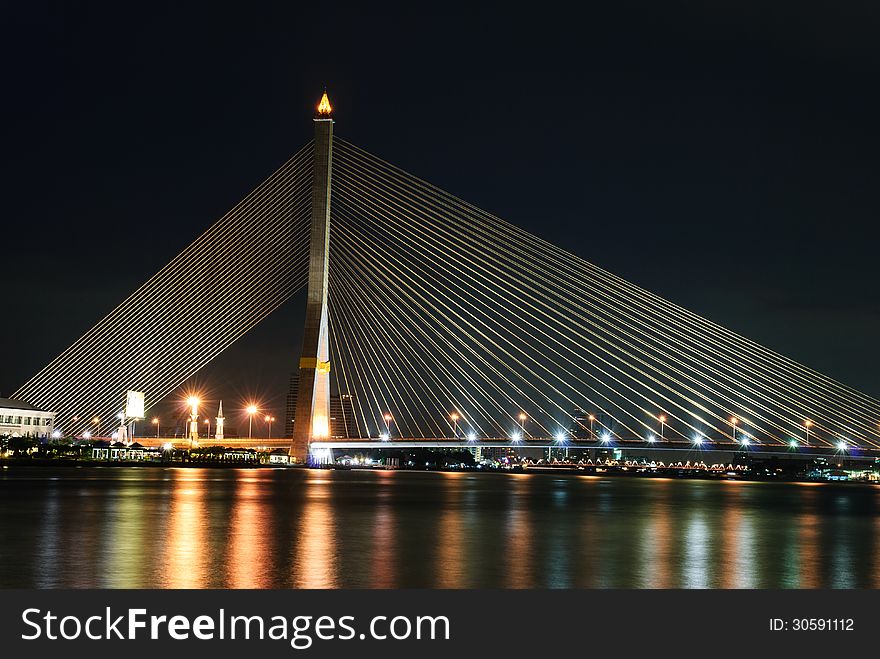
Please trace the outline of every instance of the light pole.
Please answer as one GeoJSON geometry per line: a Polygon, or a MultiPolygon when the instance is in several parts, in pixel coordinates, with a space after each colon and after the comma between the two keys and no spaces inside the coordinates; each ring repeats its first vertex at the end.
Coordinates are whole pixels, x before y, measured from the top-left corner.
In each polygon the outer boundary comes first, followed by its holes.
{"type": "Polygon", "coordinates": [[[660,422],[660,435],[661,441],[664,441],[664,437],[665,425],[667,418],[664,414],[660,414],[658,418],[660,422]]]}
{"type": "Polygon", "coordinates": [[[249,426],[248,439],[250,440],[252,437],[252,423],[254,414],[256,414],[258,410],[256,405],[252,404],[245,408],[249,416],[249,426]]]}
{"type": "Polygon", "coordinates": [[[100,419],[99,417],[95,417],[92,419],[92,423],[96,425],[95,432],[95,437],[99,437],[100,435],[100,419]]]}
{"type": "Polygon", "coordinates": [[[450,414],[450,418],[453,423],[453,435],[454,439],[457,439],[457,423],[460,417],[458,413],[454,412],[450,414]]]}
{"type": "Polygon", "coordinates": [[[386,435],[390,440],[390,425],[393,419],[393,417],[390,413],[386,412],[383,416],[384,421],[386,426],[386,435]]]}
{"type": "Polygon", "coordinates": [[[738,419],[735,417],[731,417],[730,422],[732,430],[732,438],[735,445],[736,442],[736,428],[738,423],[738,419]]]}
{"type": "Polygon", "coordinates": [[[527,415],[524,413],[520,413],[518,417],[520,421],[521,431],[523,439],[525,439],[525,432],[524,425],[527,418],[527,415]]]}
{"type": "Polygon", "coordinates": [[[271,430],[272,422],[276,419],[272,416],[268,415],[265,418],[265,420],[268,425],[268,434],[267,439],[271,441],[271,430]]]}
{"type": "Polygon", "coordinates": [[[806,434],[806,445],[809,446],[809,436],[810,428],[813,424],[814,423],[810,420],[808,419],[804,421],[805,432],[806,434]]]}
{"type": "Polygon", "coordinates": [[[210,419],[206,418],[204,422],[206,426],[206,439],[210,438],[210,419]]]}
{"type": "Polygon", "coordinates": [[[590,440],[595,440],[594,427],[595,416],[593,414],[589,414],[588,418],[590,423],[590,440]]]}
{"type": "Polygon", "coordinates": [[[156,434],[157,440],[160,436],[160,421],[158,417],[153,417],[152,422],[156,427],[156,434]]]}

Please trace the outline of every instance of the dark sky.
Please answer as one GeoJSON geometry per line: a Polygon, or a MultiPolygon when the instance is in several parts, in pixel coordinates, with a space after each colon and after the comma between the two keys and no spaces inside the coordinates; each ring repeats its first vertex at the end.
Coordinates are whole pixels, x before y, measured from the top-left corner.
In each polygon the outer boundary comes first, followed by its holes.
{"type": "MultiPolygon", "coordinates": [[[[0,41],[2,63],[3,308],[0,394],[7,395],[165,263],[310,138],[313,107],[325,84],[334,102],[337,134],[451,192],[699,313],[874,395],[880,395],[880,309],[877,296],[880,204],[879,6],[873,3],[617,2],[570,9],[576,3],[408,4],[401,10],[370,3],[142,3],[34,2],[4,3],[0,41]]],[[[201,378],[234,379],[235,391],[214,386],[223,397],[259,396],[281,414],[288,369],[299,353],[300,299],[229,350],[201,378]]]]}

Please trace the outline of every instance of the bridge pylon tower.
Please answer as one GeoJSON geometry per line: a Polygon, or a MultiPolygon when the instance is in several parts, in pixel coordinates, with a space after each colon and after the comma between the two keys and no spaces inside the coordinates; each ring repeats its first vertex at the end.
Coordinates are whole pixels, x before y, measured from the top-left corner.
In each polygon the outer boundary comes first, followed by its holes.
{"type": "Polygon", "coordinates": [[[331,116],[332,109],[325,91],[318,106],[314,124],[314,167],[313,172],[310,249],[305,324],[299,368],[299,385],[295,410],[293,438],[289,454],[296,462],[308,462],[310,441],[330,438],[330,365],[328,323],[328,274],[333,120],[331,116]]]}

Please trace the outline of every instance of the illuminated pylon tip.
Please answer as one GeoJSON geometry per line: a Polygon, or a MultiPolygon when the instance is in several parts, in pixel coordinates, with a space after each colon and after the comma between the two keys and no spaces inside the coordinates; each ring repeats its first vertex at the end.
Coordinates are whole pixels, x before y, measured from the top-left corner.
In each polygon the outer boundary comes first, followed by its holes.
{"type": "Polygon", "coordinates": [[[327,92],[325,90],[317,108],[318,116],[328,117],[331,113],[332,109],[327,92]]]}

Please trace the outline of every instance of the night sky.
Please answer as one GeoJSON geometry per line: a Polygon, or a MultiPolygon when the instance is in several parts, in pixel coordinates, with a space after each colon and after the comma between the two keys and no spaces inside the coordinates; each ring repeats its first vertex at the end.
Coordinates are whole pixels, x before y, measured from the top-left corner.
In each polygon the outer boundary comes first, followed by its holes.
{"type": "MultiPolygon", "coordinates": [[[[333,101],[338,135],[457,195],[709,318],[875,396],[879,396],[878,218],[880,214],[880,109],[878,105],[880,6],[867,3],[750,3],[732,2],[614,2],[614,10],[536,3],[521,10],[516,2],[458,8],[449,3],[380,9],[373,3],[207,3],[5,3],[0,24],[2,64],[3,309],[0,395],[6,395],[89,328],[311,138],[313,108],[325,84],[333,101]]],[[[253,395],[282,417],[287,377],[298,356],[303,299],[297,298],[201,373],[199,381],[231,408],[253,395]]]]}

